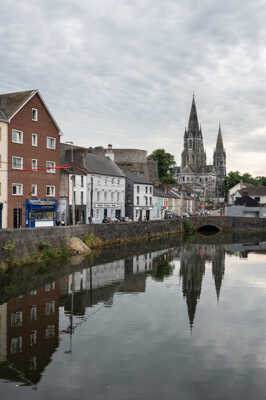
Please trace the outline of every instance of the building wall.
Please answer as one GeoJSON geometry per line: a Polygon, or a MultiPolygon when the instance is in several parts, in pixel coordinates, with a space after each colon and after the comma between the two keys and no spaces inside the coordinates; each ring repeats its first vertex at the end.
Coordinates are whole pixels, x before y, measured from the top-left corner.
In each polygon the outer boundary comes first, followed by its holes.
{"type": "Polygon", "coordinates": [[[55,125],[46,108],[37,93],[15,116],[11,121],[8,128],[8,164],[9,168],[8,181],[8,227],[13,227],[13,209],[18,207],[22,208],[22,227],[25,227],[25,200],[28,198],[54,198],[46,196],[46,185],[56,186],[55,199],[59,198],[60,173],[57,169],[55,174],[46,172],[45,170],[33,172],[26,172],[16,169],[12,169],[12,156],[16,156],[23,157],[23,169],[32,169],[32,159],[38,159],[38,168],[42,167],[46,168],[46,161],[55,161],[58,167],[60,164],[60,137],[58,129],[55,125]],[[12,129],[23,130],[23,144],[12,143],[12,129]],[[20,196],[12,195],[12,183],[19,183],[23,184],[23,195],[20,196]],[[48,136],[56,139],[56,150],[47,149],[46,141],[48,136]],[[32,133],[38,133],[38,147],[32,146],[32,133]],[[37,196],[31,197],[32,188],[32,184],[38,184],[38,192],[37,196]],[[38,121],[32,121],[32,108],[38,109],[38,121]]]}
{"type": "Polygon", "coordinates": [[[0,362],[5,361],[7,357],[7,303],[5,303],[0,305],[0,362]]]}
{"type": "Polygon", "coordinates": [[[153,185],[149,184],[138,183],[134,183],[133,196],[134,212],[133,219],[134,221],[138,221],[140,216],[140,210],[144,210],[142,212],[142,220],[145,218],[146,210],[150,210],[150,219],[152,218],[153,212],[152,214],[153,206],[153,185]],[[147,198],[147,203],[146,201],[147,198]]]}
{"type": "Polygon", "coordinates": [[[1,186],[0,191],[0,202],[3,203],[2,216],[2,227],[7,229],[8,223],[8,127],[7,123],[1,122],[0,123],[0,174],[1,172],[0,179],[1,186]]]}

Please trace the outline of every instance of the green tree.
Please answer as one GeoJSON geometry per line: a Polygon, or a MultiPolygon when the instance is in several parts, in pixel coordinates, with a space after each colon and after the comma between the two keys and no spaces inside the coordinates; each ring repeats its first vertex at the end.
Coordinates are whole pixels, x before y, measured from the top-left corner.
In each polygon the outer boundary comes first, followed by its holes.
{"type": "Polygon", "coordinates": [[[158,165],[158,170],[159,178],[161,182],[171,184],[176,183],[174,177],[174,171],[173,167],[174,167],[176,163],[175,162],[174,157],[172,154],[168,153],[163,149],[157,149],[150,154],[148,158],[157,161],[158,165]]]}

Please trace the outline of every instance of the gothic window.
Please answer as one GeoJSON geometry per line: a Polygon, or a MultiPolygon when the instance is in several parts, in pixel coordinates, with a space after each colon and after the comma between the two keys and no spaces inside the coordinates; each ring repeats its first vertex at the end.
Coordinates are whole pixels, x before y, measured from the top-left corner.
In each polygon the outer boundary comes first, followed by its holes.
{"type": "Polygon", "coordinates": [[[188,147],[191,149],[192,147],[192,138],[191,140],[190,138],[188,147]]]}

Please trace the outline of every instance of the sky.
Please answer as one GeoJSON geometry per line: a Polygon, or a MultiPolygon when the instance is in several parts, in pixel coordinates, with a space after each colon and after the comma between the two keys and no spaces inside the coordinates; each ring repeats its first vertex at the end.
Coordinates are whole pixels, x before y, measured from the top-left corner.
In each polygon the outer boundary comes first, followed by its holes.
{"type": "Polygon", "coordinates": [[[150,152],[158,148],[163,148],[174,155],[178,166],[183,146],[184,129],[188,122],[192,98],[194,92],[208,160],[211,164],[220,120],[227,157],[227,171],[248,172],[255,176],[266,175],[266,23],[266,0],[162,0],[27,0],[19,2],[15,0],[6,0],[1,4],[0,23],[0,39],[2,54],[0,64],[0,93],[32,89],[38,89],[63,132],[62,142],[72,140],[76,145],[89,146],[105,146],[110,143],[116,148],[133,148],[144,149],[150,152]]]}

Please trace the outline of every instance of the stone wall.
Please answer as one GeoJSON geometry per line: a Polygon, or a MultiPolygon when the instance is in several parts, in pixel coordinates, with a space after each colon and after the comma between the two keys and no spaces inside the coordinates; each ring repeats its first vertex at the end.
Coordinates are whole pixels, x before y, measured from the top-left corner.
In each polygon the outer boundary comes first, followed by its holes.
{"type": "Polygon", "coordinates": [[[259,218],[237,217],[233,217],[208,216],[204,217],[192,217],[188,219],[197,229],[203,226],[210,225],[218,227],[222,232],[239,232],[241,231],[246,232],[251,231],[266,232],[266,218],[259,218]]]}
{"type": "Polygon", "coordinates": [[[126,238],[141,238],[147,235],[150,236],[156,233],[165,233],[167,232],[176,233],[182,229],[182,222],[178,220],[167,220],[163,221],[158,221],[122,223],[66,226],[26,229],[28,228],[17,229],[13,230],[9,229],[5,230],[0,230],[0,259],[3,246],[10,240],[14,239],[15,243],[15,249],[14,251],[16,255],[20,254],[22,255],[33,252],[37,249],[40,242],[48,241],[55,247],[65,243],[69,239],[74,236],[81,237],[88,236],[92,233],[104,241],[107,240],[113,241],[114,240],[126,238]]]}

